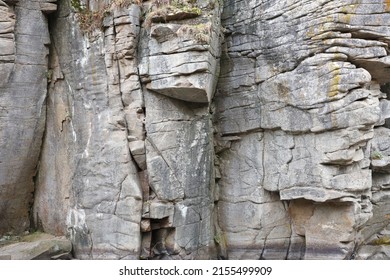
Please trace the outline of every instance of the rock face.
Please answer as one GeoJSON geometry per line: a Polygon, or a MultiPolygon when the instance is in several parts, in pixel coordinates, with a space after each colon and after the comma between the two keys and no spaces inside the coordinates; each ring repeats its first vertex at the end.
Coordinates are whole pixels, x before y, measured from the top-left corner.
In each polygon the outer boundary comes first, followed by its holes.
{"type": "Polygon", "coordinates": [[[382,224],[373,230],[371,226],[374,212],[387,210],[377,204],[377,211],[373,209],[373,181],[376,172],[386,172],[386,151],[379,162],[371,148],[380,145],[381,139],[383,152],[387,128],[378,126],[385,124],[387,99],[385,92],[381,92],[381,85],[388,82],[386,66],[388,41],[387,21],[389,8],[387,2],[370,1],[360,4],[355,1],[308,1],[303,4],[297,1],[282,2],[266,1],[244,7],[234,1],[227,1],[222,22],[227,30],[224,56],[219,86],[215,98],[215,126],[222,140],[224,136],[235,137],[220,154],[221,179],[218,183],[222,192],[218,207],[220,220],[228,220],[236,213],[240,213],[236,220],[221,224],[226,236],[230,258],[304,258],[308,259],[327,258],[343,259],[353,256],[361,243],[388,223],[384,216],[377,217],[382,224]],[[243,221],[241,213],[248,213],[251,219],[243,221]]]}
{"type": "Polygon", "coordinates": [[[260,1],[212,0],[164,1],[90,0],[0,1],[0,164],[0,234],[18,234],[30,228],[68,237],[73,246],[74,257],[81,259],[347,259],[384,259],[390,255],[385,245],[389,243],[390,127],[389,81],[390,6],[388,1],[260,1]]]}
{"type": "Polygon", "coordinates": [[[45,14],[49,12],[50,8],[55,6],[54,1],[35,1],[22,0],[18,1],[0,1],[0,109],[0,228],[0,232],[11,231],[16,234],[30,228],[29,210],[33,202],[34,183],[45,125],[46,115],[45,101],[47,94],[47,87],[48,59],[50,40],[47,19],[45,14]]]}

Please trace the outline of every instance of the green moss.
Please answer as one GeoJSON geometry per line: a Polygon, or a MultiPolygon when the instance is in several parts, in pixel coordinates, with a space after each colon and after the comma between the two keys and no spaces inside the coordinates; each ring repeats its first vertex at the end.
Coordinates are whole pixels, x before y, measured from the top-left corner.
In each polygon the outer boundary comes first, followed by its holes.
{"type": "Polygon", "coordinates": [[[20,241],[23,242],[33,242],[39,240],[48,236],[51,236],[47,234],[40,231],[35,231],[25,236],[21,237],[20,241]]]}
{"type": "Polygon", "coordinates": [[[217,235],[214,236],[214,240],[217,244],[221,244],[222,242],[222,236],[217,234],[217,235]]]}
{"type": "Polygon", "coordinates": [[[189,13],[194,13],[198,15],[201,15],[202,11],[199,7],[196,6],[196,0],[195,1],[191,0],[184,1],[182,0],[174,0],[171,2],[171,6],[176,8],[181,11],[189,13]]]}
{"type": "Polygon", "coordinates": [[[371,159],[374,160],[380,160],[384,157],[383,156],[379,151],[374,150],[371,154],[371,159]]]}
{"type": "Polygon", "coordinates": [[[224,232],[220,231],[218,232],[214,235],[214,239],[215,243],[216,243],[221,246],[226,247],[226,238],[224,232]]]}
{"type": "Polygon", "coordinates": [[[199,15],[203,14],[202,13],[202,10],[200,8],[196,7],[190,7],[184,6],[186,7],[182,7],[181,10],[188,13],[193,13],[199,15]]]}
{"type": "Polygon", "coordinates": [[[80,1],[81,0],[72,0],[70,1],[71,5],[76,12],[81,12],[86,9],[84,8],[86,7],[83,7],[80,1]]]}
{"type": "Polygon", "coordinates": [[[52,69],[48,69],[46,73],[47,82],[50,83],[52,81],[53,71],[52,69]]]}

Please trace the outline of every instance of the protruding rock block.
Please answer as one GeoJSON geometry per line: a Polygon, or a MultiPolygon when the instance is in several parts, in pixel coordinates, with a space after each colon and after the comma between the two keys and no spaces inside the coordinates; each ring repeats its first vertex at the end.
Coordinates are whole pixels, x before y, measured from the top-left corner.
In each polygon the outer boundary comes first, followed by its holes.
{"type": "Polygon", "coordinates": [[[56,11],[57,9],[57,7],[56,0],[51,0],[44,2],[40,2],[40,8],[42,12],[46,14],[50,14],[56,11]]]}
{"type": "Polygon", "coordinates": [[[150,204],[149,209],[149,214],[151,219],[160,219],[165,218],[171,216],[173,216],[174,212],[174,205],[170,203],[154,202],[153,200],[150,204]]]}
{"type": "MultiPolygon", "coordinates": [[[[151,38],[148,43],[149,51],[149,57],[143,63],[140,68],[140,74],[149,90],[163,94],[173,98],[183,100],[188,102],[205,103],[211,102],[213,97],[219,73],[220,34],[221,29],[218,17],[213,19],[211,14],[209,18],[203,17],[202,23],[194,22],[186,22],[182,24],[176,23],[159,23],[151,25],[150,34],[151,38]]],[[[157,17],[153,22],[159,22],[157,17]]],[[[219,11],[215,8],[214,13],[219,11]]]]}

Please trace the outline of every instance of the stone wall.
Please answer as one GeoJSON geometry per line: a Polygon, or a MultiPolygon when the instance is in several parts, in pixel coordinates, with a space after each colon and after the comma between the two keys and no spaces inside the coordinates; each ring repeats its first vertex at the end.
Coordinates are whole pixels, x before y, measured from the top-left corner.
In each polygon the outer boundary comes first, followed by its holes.
{"type": "Polygon", "coordinates": [[[17,234],[27,230],[30,226],[30,208],[33,202],[34,188],[46,118],[46,109],[45,102],[47,94],[47,83],[49,46],[51,42],[48,27],[47,14],[57,7],[53,1],[35,1],[21,0],[19,1],[0,1],[0,122],[0,233],[9,232],[17,234]]]}
{"type": "Polygon", "coordinates": [[[389,81],[390,6],[387,1],[320,0],[316,1],[218,1],[214,0],[160,1],[95,0],[21,1],[0,1],[0,26],[4,26],[0,35],[0,102],[0,234],[17,234],[29,229],[37,229],[51,234],[68,236],[73,245],[74,257],[84,259],[364,259],[388,258],[389,218],[390,147],[388,85],[389,81]]]}

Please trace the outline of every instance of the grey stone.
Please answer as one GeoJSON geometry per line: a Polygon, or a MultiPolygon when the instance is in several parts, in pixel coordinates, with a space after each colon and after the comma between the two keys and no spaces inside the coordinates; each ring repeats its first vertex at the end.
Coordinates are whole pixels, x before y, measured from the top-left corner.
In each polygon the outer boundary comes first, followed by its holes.
{"type": "Polygon", "coordinates": [[[374,138],[372,142],[371,151],[371,162],[373,171],[388,173],[390,172],[390,145],[388,141],[388,137],[390,136],[390,130],[384,127],[380,127],[375,130],[374,138]]]}
{"type": "MultiPolygon", "coordinates": [[[[151,17],[152,22],[156,22],[157,24],[152,25],[150,32],[151,39],[146,43],[149,54],[143,58],[140,67],[140,74],[147,83],[146,86],[149,90],[175,98],[189,102],[208,103],[212,101],[219,73],[220,33],[220,8],[214,3],[215,9],[207,11],[206,15],[202,15],[204,23],[181,24],[161,23],[160,17],[157,12],[155,17],[151,17]]],[[[178,16],[177,20],[182,18],[177,14],[171,15],[167,13],[164,21],[170,21],[172,17],[178,16]]],[[[149,15],[154,15],[153,12],[149,15]]]]}
{"type": "Polygon", "coordinates": [[[146,157],[145,142],[140,140],[135,140],[137,141],[133,141],[129,142],[129,145],[130,151],[135,161],[139,167],[143,170],[147,169],[146,168],[146,157]]]}
{"type": "Polygon", "coordinates": [[[148,89],[179,99],[191,102],[207,102],[211,101],[212,96],[215,85],[216,78],[215,74],[217,65],[215,59],[209,54],[205,54],[197,52],[186,52],[183,54],[178,54],[153,56],[149,58],[149,74],[151,79],[151,83],[147,85],[148,89]]]}
{"type": "Polygon", "coordinates": [[[40,233],[36,233],[29,236],[23,237],[20,242],[15,243],[1,247],[0,248],[0,258],[4,259],[17,260],[36,260],[38,259],[43,260],[47,260],[54,259],[59,257],[59,255],[71,254],[72,246],[71,242],[64,237],[57,237],[47,234],[40,233]]]}
{"type": "Polygon", "coordinates": [[[357,259],[362,260],[389,260],[390,258],[390,248],[386,245],[377,246],[369,245],[364,245],[358,252],[358,254],[357,259]]]}
{"type": "MultiPolygon", "coordinates": [[[[34,213],[35,222],[48,232],[67,234],[73,244],[75,257],[82,259],[133,259],[139,257],[141,240],[140,225],[142,210],[142,191],[136,164],[132,159],[128,145],[128,132],[134,131],[136,139],[142,137],[139,126],[131,127],[138,122],[137,115],[126,115],[143,104],[128,102],[125,108],[121,95],[121,84],[134,79],[123,74],[123,68],[131,64],[131,59],[122,58],[123,64],[116,59],[111,67],[106,65],[107,58],[118,43],[116,55],[122,55],[122,50],[130,46],[136,38],[123,36],[130,28],[118,28],[118,41],[113,34],[106,37],[102,33],[94,40],[81,34],[74,16],[58,18],[53,26],[53,41],[56,46],[56,51],[51,52],[51,67],[53,71],[52,81],[49,87],[47,131],[40,164],[35,196],[34,213]],[[100,55],[103,45],[107,51],[104,56],[100,55]],[[49,209],[59,209],[58,213],[50,213],[49,209]],[[121,76],[118,82],[116,76],[121,76]]],[[[69,5],[59,5],[59,14],[69,14],[69,5]]],[[[132,87],[136,89],[140,86],[135,82],[132,87]]]]}
{"type": "Polygon", "coordinates": [[[47,14],[49,14],[55,12],[57,9],[57,4],[53,3],[48,3],[42,2],[44,3],[40,3],[40,5],[41,11],[47,14]]]}
{"type": "Polygon", "coordinates": [[[174,207],[172,204],[168,204],[159,202],[153,202],[153,200],[150,204],[149,209],[149,214],[151,219],[161,219],[166,217],[173,216],[174,212],[174,207]]]}
{"type": "MultiPolygon", "coordinates": [[[[81,0],[86,9],[81,13],[68,0],[0,1],[0,234],[17,234],[33,227],[55,235],[67,236],[72,243],[74,257],[81,259],[199,259],[219,258],[240,259],[381,259],[389,257],[383,243],[388,236],[390,191],[389,96],[389,5],[372,0],[361,3],[352,0],[334,1],[259,1],[248,2],[229,0],[224,2],[208,0],[183,1],[185,8],[159,6],[151,0],[138,5],[120,1],[81,0]],[[93,23],[81,24],[93,14],[93,23]],[[196,5],[201,12],[188,11],[196,5]]],[[[12,252],[1,254],[0,258],[12,258],[12,252]]],[[[49,256],[61,259],[62,251],[49,256]]]]}
{"type": "Polygon", "coordinates": [[[0,233],[12,232],[16,234],[23,232],[30,227],[29,211],[33,201],[34,179],[41,149],[43,132],[44,132],[46,111],[45,102],[47,91],[46,73],[48,69],[47,62],[48,45],[50,42],[47,19],[35,4],[40,2],[21,0],[16,3],[12,1],[7,4],[1,1],[0,10],[0,20],[3,25],[2,34],[0,38],[1,75],[0,89],[1,93],[0,100],[0,190],[0,204],[2,214],[0,218],[0,233]]]}

